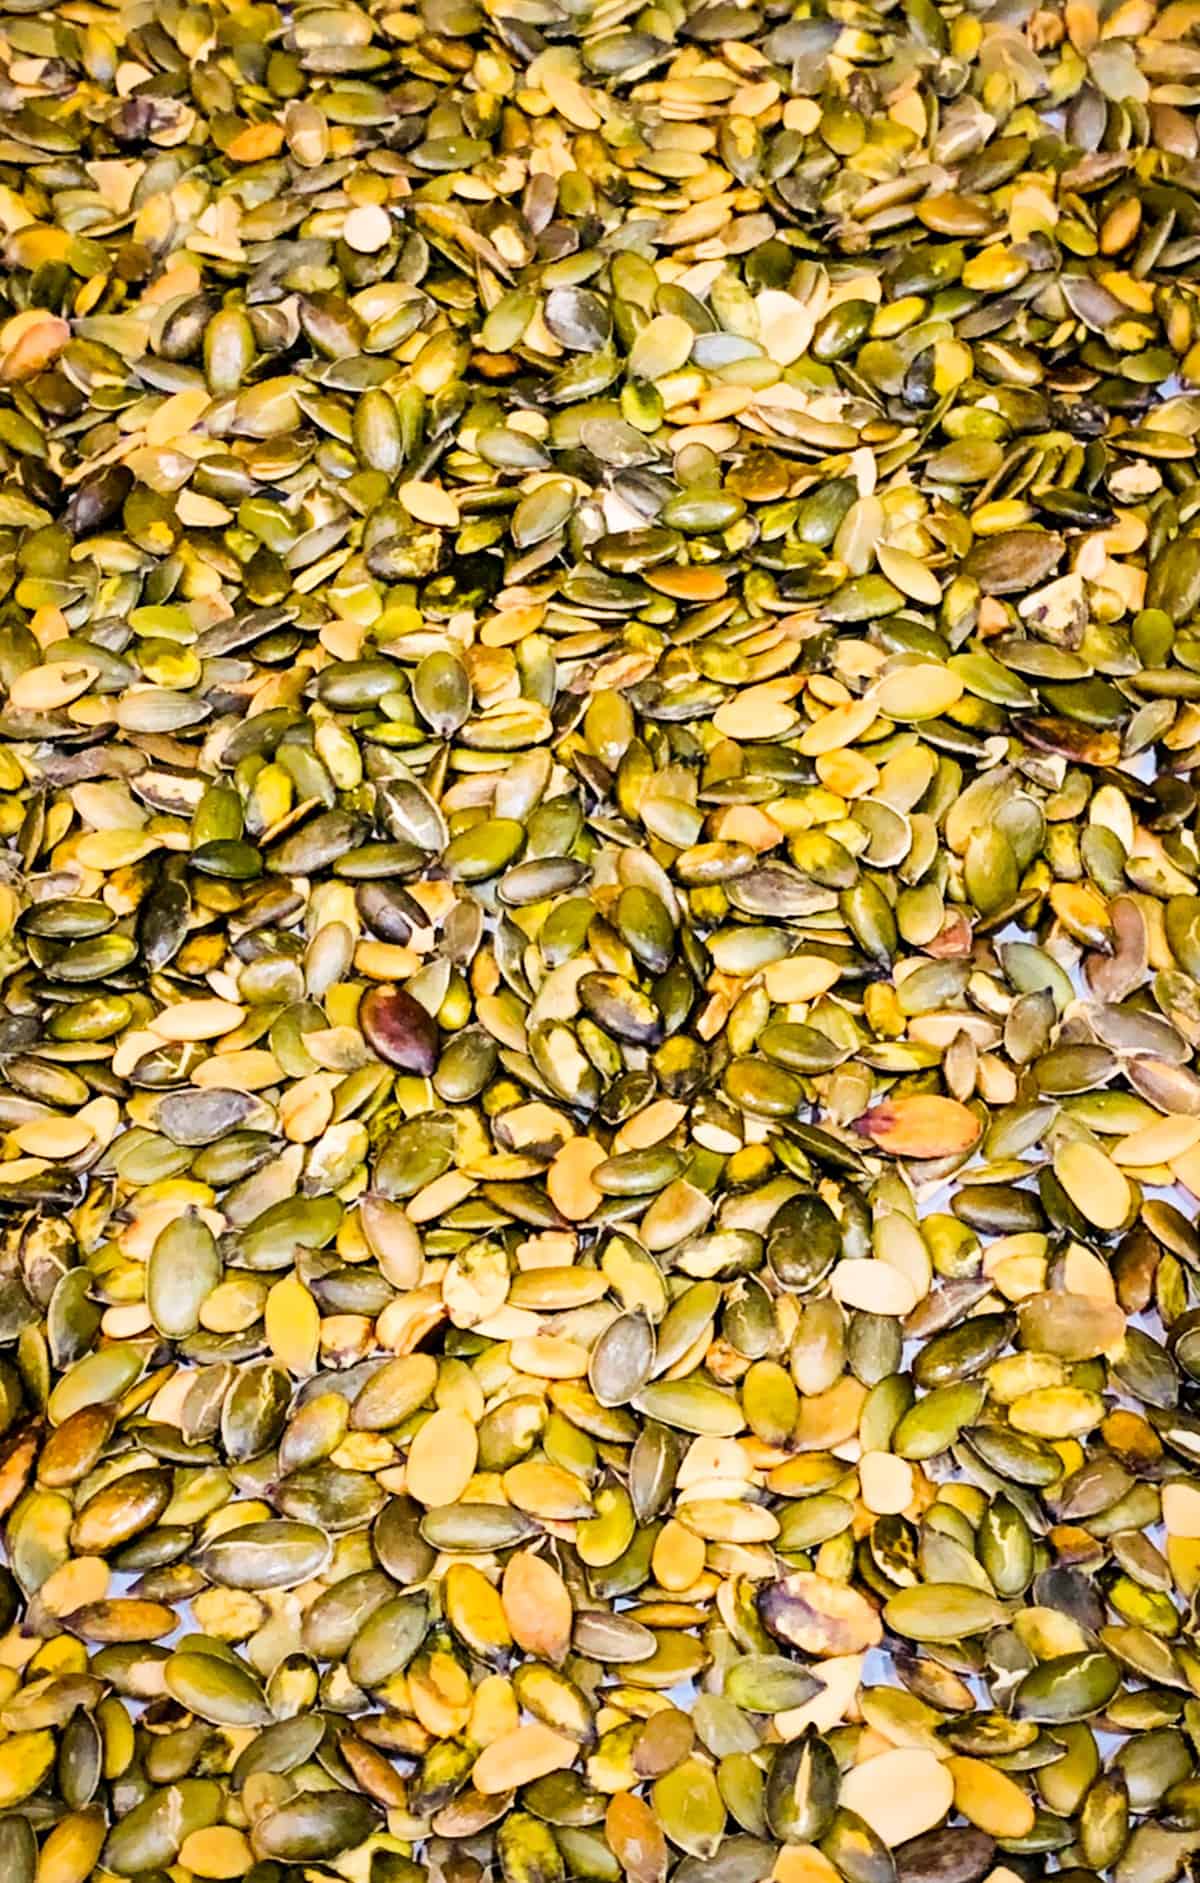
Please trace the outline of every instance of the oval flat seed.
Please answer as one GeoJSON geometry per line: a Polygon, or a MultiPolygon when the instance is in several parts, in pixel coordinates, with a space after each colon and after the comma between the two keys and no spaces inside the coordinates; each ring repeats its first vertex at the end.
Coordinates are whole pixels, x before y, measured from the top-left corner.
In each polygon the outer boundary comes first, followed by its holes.
{"type": "Polygon", "coordinates": [[[407,1493],[421,1503],[428,1505],[457,1501],[474,1473],[478,1452],[476,1428],[465,1414],[446,1408],[435,1412],[419,1429],[408,1454],[405,1477],[407,1493]]]}
{"type": "Polygon", "coordinates": [[[868,1509],[878,1515],[898,1514],[906,1509],[913,1499],[915,1483],[912,1467],[906,1460],[881,1451],[865,1453],[858,1466],[862,1498],[868,1509]]]}
{"type": "Polygon", "coordinates": [[[939,1825],[955,1803],[955,1784],[950,1768],[929,1751],[898,1749],[884,1752],[847,1772],[841,1781],[840,1802],[844,1809],[855,1812],[889,1848],[901,1845],[939,1825]]]}
{"type": "Polygon", "coordinates": [[[842,1262],[833,1273],[832,1290],[837,1300],[847,1307],[861,1309],[878,1314],[904,1316],[910,1313],[919,1299],[917,1288],[905,1274],[884,1261],[854,1258],[842,1262]]]}
{"type": "Polygon", "coordinates": [[[254,1823],[251,1839],[253,1852],[263,1861],[275,1859],[289,1863],[311,1862],[333,1857],[360,1844],[377,1824],[377,1811],[365,1797],[342,1791],[307,1792],[272,1809],[254,1823]]]}
{"type": "Polygon", "coordinates": [[[164,1665],[164,1681],[171,1695],[198,1717],[217,1725],[236,1726],[261,1726],[270,1723],[272,1713],[256,1680],[235,1662],[226,1662],[212,1655],[178,1652],[164,1665]]]}
{"type": "Polygon", "coordinates": [[[797,1572],[767,1586],[759,1596],[759,1610],[766,1628],[773,1634],[815,1656],[843,1657],[877,1645],[882,1637],[882,1625],[873,1607],[855,1590],[814,1573],[797,1572]]]}
{"type": "Polygon", "coordinates": [[[919,1641],[943,1641],[982,1632],[998,1625],[1004,1617],[1004,1606],[991,1594],[968,1584],[939,1583],[935,1585],[911,1584],[890,1597],[883,1612],[887,1625],[897,1634],[919,1641]]]}
{"type": "Polygon", "coordinates": [[[575,1743],[537,1721],[517,1727],[493,1741],[476,1760],[471,1773],[472,1781],[478,1791],[485,1795],[510,1791],[573,1763],[577,1750],[575,1743]]]}
{"type": "Polygon", "coordinates": [[[997,1839],[1020,1839],[1032,1832],[1036,1819],[1034,1800],[1008,1774],[994,1769],[981,1760],[955,1756],[946,1762],[953,1784],[955,1808],[974,1825],[997,1839]]]}
{"type": "Polygon", "coordinates": [[[1128,1180],[1102,1149],[1083,1140],[1072,1140],[1062,1145],[1055,1157],[1055,1173],[1067,1194],[1086,1219],[1097,1227],[1109,1231],[1119,1228],[1130,1214],[1133,1198],[1128,1180]]]}
{"type": "Polygon", "coordinates": [[[880,1148],[894,1155],[921,1158],[938,1158],[957,1155],[972,1148],[980,1134],[980,1122],[960,1101],[931,1095],[916,1095],[880,1105],[865,1113],[855,1121],[855,1129],[880,1148]]]}
{"type": "Polygon", "coordinates": [[[879,681],[875,701],[878,711],[900,721],[918,721],[937,716],[956,704],[963,694],[962,680],[947,668],[923,663],[895,668],[879,681]]]}

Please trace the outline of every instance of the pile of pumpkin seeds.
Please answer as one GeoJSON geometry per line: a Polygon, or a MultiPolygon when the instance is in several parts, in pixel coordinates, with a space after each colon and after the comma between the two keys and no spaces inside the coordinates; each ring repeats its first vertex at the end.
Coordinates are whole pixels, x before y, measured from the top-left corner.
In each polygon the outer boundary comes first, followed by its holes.
{"type": "Polygon", "coordinates": [[[3,1882],[426,1883],[1173,1883],[1200,1862],[1200,847],[1192,773],[1200,761],[1200,6],[1193,0],[647,0],[10,0],[0,21],[0,1863],[3,1882]]]}

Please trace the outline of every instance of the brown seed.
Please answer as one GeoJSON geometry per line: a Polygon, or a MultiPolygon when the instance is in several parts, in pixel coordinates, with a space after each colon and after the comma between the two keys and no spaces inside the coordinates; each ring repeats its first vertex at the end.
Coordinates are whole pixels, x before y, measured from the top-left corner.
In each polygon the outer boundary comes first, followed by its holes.
{"type": "Polygon", "coordinates": [[[518,1551],[511,1556],[505,1566],[501,1588],[505,1618],[516,1642],[525,1652],[560,1666],[569,1651],[573,1618],[573,1607],[568,1589],[559,1574],[545,1558],[532,1551],[518,1551]]]}
{"type": "Polygon", "coordinates": [[[959,1155],[971,1148],[979,1138],[981,1127],[978,1118],[957,1100],[927,1094],[882,1103],[855,1120],[855,1129],[891,1155],[921,1158],[936,1158],[959,1155]]]}
{"type": "Polygon", "coordinates": [[[621,1792],[610,1800],[605,1819],[605,1833],[609,1845],[631,1883],[662,1883],[668,1869],[668,1852],[665,1837],[649,1805],[642,1799],[628,1792],[621,1792]]]}
{"type": "Polygon", "coordinates": [[[858,1591],[818,1574],[799,1571],[766,1585],[759,1597],[759,1608],[767,1628],[779,1638],[816,1657],[843,1656],[877,1646],[882,1638],[882,1626],[878,1614],[858,1591]]]}

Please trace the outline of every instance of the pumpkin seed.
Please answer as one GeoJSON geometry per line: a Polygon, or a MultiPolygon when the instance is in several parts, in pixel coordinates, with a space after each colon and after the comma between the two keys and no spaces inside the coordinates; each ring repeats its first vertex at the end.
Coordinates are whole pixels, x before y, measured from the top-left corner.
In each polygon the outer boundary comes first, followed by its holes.
{"type": "Polygon", "coordinates": [[[1200,886],[1193,757],[1199,727],[1195,37],[1188,9],[1075,1],[1028,18],[919,0],[888,10],[487,8],[430,0],[417,17],[325,5],[209,10],[10,8],[0,115],[5,298],[0,313],[0,1113],[0,1853],[17,1883],[320,1872],[384,1883],[495,1875],[504,1883],[1006,1883],[1036,1872],[1168,1883],[1196,1862],[1195,1627],[1200,1580],[1199,1376],[1200,886]]]}

